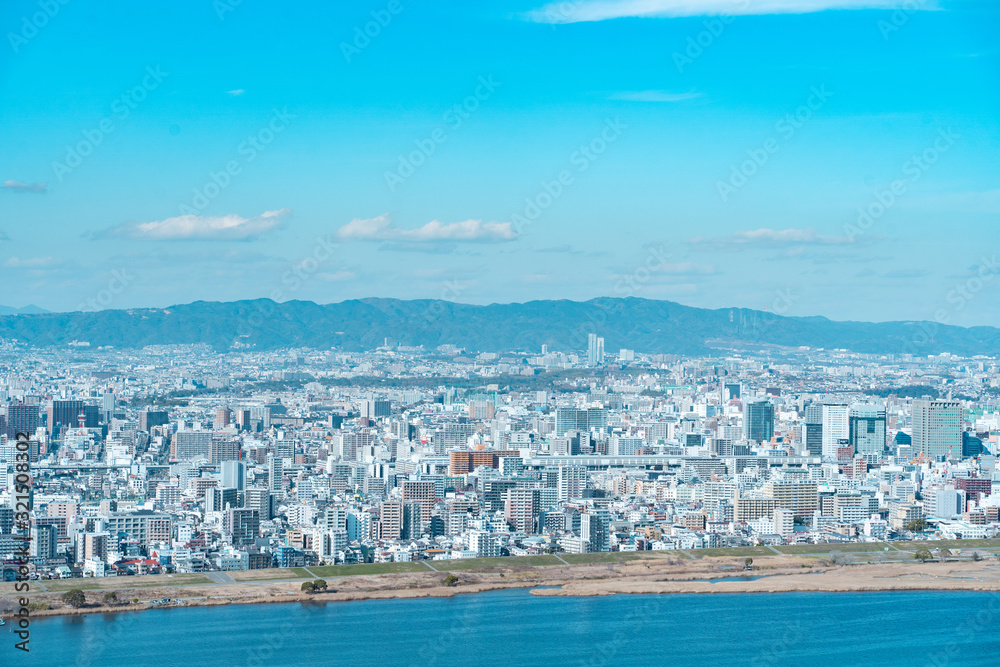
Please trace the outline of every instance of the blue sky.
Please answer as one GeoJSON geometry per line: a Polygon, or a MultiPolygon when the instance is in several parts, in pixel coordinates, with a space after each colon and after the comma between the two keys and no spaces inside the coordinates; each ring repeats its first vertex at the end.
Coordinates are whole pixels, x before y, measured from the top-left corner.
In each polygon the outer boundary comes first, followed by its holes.
{"type": "Polygon", "coordinates": [[[1000,221],[1000,5],[978,0],[670,0],[448,3],[389,0],[278,5],[260,0],[145,3],[11,0],[0,8],[0,265],[6,289],[3,304],[62,310],[163,306],[191,301],[270,297],[328,302],[360,297],[441,298],[474,303],[633,295],[707,307],[742,306],[845,320],[938,319],[961,325],[1000,325],[998,225],[1000,221]]]}

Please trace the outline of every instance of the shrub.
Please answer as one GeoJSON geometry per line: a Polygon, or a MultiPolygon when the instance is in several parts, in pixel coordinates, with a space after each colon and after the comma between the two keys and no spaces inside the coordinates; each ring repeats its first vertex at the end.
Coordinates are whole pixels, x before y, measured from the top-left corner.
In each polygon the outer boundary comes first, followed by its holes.
{"type": "Polygon", "coordinates": [[[74,608],[82,608],[86,603],[86,598],[84,592],[79,589],[73,589],[65,592],[61,597],[63,602],[74,608]]]}

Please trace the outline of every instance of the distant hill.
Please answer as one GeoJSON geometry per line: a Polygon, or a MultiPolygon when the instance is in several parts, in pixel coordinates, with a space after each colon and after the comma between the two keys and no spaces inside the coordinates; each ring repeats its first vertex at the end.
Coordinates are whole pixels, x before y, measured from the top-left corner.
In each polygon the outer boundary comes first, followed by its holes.
{"type": "Polygon", "coordinates": [[[64,346],[72,341],[87,341],[93,346],[140,347],[148,345],[205,343],[217,349],[228,349],[237,341],[262,349],[299,346],[325,349],[366,350],[380,346],[387,337],[402,345],[434,347],[447,343],[475,351],[537,351],[546,343],[550,350],[584,351],[590,331],[604,337],[608,354],[627,347],[641,352],[698,355],[720,348],[769,345],[850,350],[869,353],[1000,355],[1000,329],[989,327],[964,328],[925,322],[836,322],[823,317],[783,317],[761,311],[735,308],[712,310],[689,307],[672,302],[634,298],[599,298],[584,302],[561,300],[479,306],[436,300],[403,300],[370,298],[322,305],[306,301],[274,302],[266,299],[234,302],[197,302],[160,309],[109,310],[86,313],[9,314],[0,316],[0,338],[17,339],[38,346],[64,346]]]}
{"type": "Polygon", "coordinates": [[[23,314],[42,314],[50,312],[37,306],[28,304],[29,305],[22,308],[18,308],[0,305],[0,315],[23,314]]]}

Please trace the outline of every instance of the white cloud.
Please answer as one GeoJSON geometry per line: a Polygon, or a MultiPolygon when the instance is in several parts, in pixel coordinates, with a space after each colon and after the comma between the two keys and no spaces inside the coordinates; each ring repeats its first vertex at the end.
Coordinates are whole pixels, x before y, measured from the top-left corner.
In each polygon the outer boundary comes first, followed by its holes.
{"type": "MultiPolygon", "coordinates": [[[[527,20],[542,23],[570,23],[596,21],[628,17],[647,17],[662,18],[696,16],[729,15],[801,14],[831,10],[892,9],[915,5],[911,0],[827,0],[556,0],[524,15],[527,20]]],[[[936,9],[933,0],[917,3],[919,9],[936,9]]]]}
{"type": "Polygon", "coordinates": [[[327,272],[321,272],[316,274],[318,279],[328,282],[336,282],[347,281],[355,279],[357,275],[355,272],[347,270],[342,270],[331,273],[327,272]]]}
{"type": "Polygon", "coordinates": [[[682,262],[678,263],[667,263],[659,264],[653,271],[655,272],[676,275],[712,275],[717,272],[716,267],[709,265],[705,265],[692,262],[682,262]]]}
{"type": "Polygon", "coordinates": [[[49,256],[45,257],[29,258],[24,259],[13,257],[8,258],[4,263],[4,265],[11,268],[28,269],[37,269],[55,266],[61,264],[63,260],[49,256]]]}
{"type": "Polygon", "coordinates": [[[5,189],[13,190],[15,192],[46,193],[47,188],[47,183],[34,183],[30,184],[12,180],[5,180],[1,186],[5,189]]]}
{"type": "Polygon", "coordinates": [[[245,218],[238,215],[214,216],[184,215],[151,222],[124,225],[105,232],[100,236],[125,237],[141,240],[250,240],[280,228],[291,213],[289,209],[267,211],[257,217],[245,218]]]}
{"type": "Polygon", "coordinates": [[[397,226],[393,221],[390,215],[387,213],[371,219],[355,219],[337,230],[338,238],[349,241],[388,241],[412,243],[441,242],[490,242],[515,240],[518,236],[510,222],[485,222],[472,219],[460,222],[446,223],[434,220],[416,229],[404,229],[397,226]]]}
{"type": "Polygon", "coordinates": [[[243,95],[246,91],[243,89],[236,89],[228,91],[227,90],[227,94],[233,96],[239,96],[243,95]]]}
{"type": "Polygon", "coordinates": [[[743,231],[720,237],[707,237],[701,236],[687,240],[689,244],[711,246],[717,249],[728,248],[738,248],[755,246],[766,247],[777,247],[789,245],[801,246],[806,245],[848,245],[854,242],[846,236],[824,236],[817,233],[814,228],[776,230],[763,228],[755,230],[743,231]]]}
{"type": "Polygon", "coordinates": [[[656,90],[650,90],[646,91],[641,91],[621,92],[613,94],[610,99],[627,101],[648,102],[673,103],[697,98],[701,96],[701,93],[694,92],[680,93],[673,93],[668,91],[656,90]]]}

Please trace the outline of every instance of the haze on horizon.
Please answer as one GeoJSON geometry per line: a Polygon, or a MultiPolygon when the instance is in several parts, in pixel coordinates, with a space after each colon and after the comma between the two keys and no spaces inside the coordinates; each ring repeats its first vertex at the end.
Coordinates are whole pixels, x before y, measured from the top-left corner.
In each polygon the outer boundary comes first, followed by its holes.
{"type": "Polygon", "coordinates": [[[704,308],[742,307],[858,321],[931,320],[941,311],[957,326],[1000,325],[996,243],[1000,208],[1000,57],[995,38],[1000,6],[986,0],[927,0],[917,12],[891,0],[683,1],[525,0],[442,7],[408,0],[375,0],[334,7],[301,4],[280,8],[230,0],[158,7],[68,2],[37,27],[38,1],[15,0],[0,7],[0,265],[7,289],[0,303],[70,312],[101,296],[100,308],[160,307],[199,300],[298,299],[326,303],[365,297],[441,299],[478,304],[620,296],[665,299],[704,308]]]}

